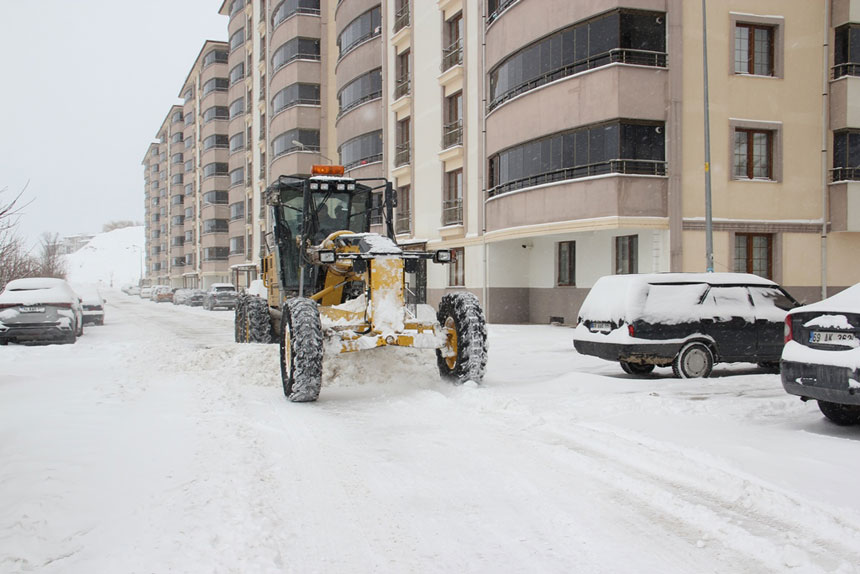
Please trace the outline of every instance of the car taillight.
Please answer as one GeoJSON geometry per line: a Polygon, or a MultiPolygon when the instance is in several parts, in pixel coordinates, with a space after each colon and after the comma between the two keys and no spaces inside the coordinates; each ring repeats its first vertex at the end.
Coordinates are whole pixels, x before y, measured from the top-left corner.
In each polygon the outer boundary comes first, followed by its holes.
{"type": "Polygon", "coordinates": [[[787,315],[785,319],[784,332],[784,343],[787,343],[793,339],[793,332],[791,320],[791,316],[787,315]]]}
{"type": "Polygon", "coordinates": [[[17,307],[20,305],[18,304],[4,303],[0,303],[0,309],[4,309],[17,307]]]}
{"type": "Polygon", "coordinates": [[[635,337],[635,333],[634,326],[633,324],[628,324],[628,333],[630,337],[635,337]]]}

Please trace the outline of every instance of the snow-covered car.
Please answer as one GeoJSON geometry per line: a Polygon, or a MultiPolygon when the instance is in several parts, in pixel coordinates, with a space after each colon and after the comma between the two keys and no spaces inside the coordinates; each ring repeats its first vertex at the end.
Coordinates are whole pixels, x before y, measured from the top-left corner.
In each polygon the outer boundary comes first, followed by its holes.
{"type": "Polygon", "coordinates": [[[783,328],[786,312],[799,304],[774,282],[751,274],[729,273],[659,273],[605,276],[595,283],[582,305],[574,335],[574,346],[579,353],[619,362],[625,372],[636,375],[648,374],[657,366],[672,366],[675,375],[682,378],[707,377],[717,362],[751,362],[772,370],[778,369],[783,343],[783,328]]]}
{"type": "Polygon", "coordinates": [[[191,293],[189,294],[185,303],[190,306],[202,306],[204,301],[205,293],[202,289],[198,289],[194,288],[196,289],[191,289],[191,293]]]}
{"type": "Polygon", "coordinates": [[[75,285],[75,291],[80,297],[83,310],[83,320],[84,324],[89,323],[99,325],[103,325],[105,316],[104,303],[106,302],[104,298],[97,288],[93,286],[81,285],[75,285]]]}
{"type": "Polygon", "coordinates": [[[140,292],[140,288],[137,286],[129,286],[127,290],[126,291],[127,294],[131,296],[139,296],[140,292]]]}
{"type": "Polygon", "coordinates": [[[191,293],[191,289],[185,288],[178,288],[173,292],[173,296],[172,301],[174,305],[187,304],[187,299],[191,293]]]}
{"type": "Polygon", "coordinates": [[[151,294],[153,289],[153,287],[141,287],[138,294],[141,299],[150,299],[151,294]]]}
{"type": "Polygon", "coordinates": [[[781,378],[784,389],[790,394],[799,396],[804,400],[817,400],[819,408],[826,418],[840,425],[860,424],[860,283],[824,300],[792,310],[785,319],[785,344],[781,361],[781,378]]]}
{"type": "Polygon", "coordinates": [[[0,294],[0,346],[12,342],[21,343],[30,342],[50,342],[75,343],[77,337],[83,334],[83,310],[79,296],[65,280],[53,278],[28,278],[11,280],[0,294]]]}
{"type": "Polygon", "coordinates": [[[173,289],[168,286],[156,286],[151,295],[152,300],[158,303],[163,302],[171,302],[173,299],[173,289]]]}
{"type": "Polygon", "coordinates": [[[212,310],[219,307],[223,307],[229,309],[234,309],[236,305],[238,294],[234,286],[229,283],[213,283],[210,287],[208,291],[205,292],[203,300],[203,307],[208,310],[212,310]]]}

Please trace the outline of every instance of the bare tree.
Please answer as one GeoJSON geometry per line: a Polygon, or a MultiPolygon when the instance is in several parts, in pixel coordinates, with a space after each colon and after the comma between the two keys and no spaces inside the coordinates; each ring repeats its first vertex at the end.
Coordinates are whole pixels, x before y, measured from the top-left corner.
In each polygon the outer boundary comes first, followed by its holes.
{"type": "Polygon", "coordinates": [[[39,275],[43,277],[47,277],[66,278],[66,273],[65,261],[62,255],[61,244],[58,233],[52,234],[46,233],[41,236],[40,252],[38,260],[39,275]]]}
{"type": "Polygon", "coordinates": [[[37,264],[35,260],[29,253],[20,237],[15,233],[23,209],[31,202],[21,203],[23,195],[26,190],[26,186],[15,197],[8,201],[2,200],[2,195],[7,192],[7,188],[0,188],[0,288],[4,288],[7,282],[16,278],[32,276],[37,274],[37,264]]]}

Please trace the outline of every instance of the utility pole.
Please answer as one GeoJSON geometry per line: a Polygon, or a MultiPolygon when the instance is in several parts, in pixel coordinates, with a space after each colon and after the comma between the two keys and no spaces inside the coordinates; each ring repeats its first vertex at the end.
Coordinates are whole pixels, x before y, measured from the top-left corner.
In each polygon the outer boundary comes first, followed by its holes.
{"type": "Polygon", "coordinates": [[[703,42],[703,55],[704,119],[705,161],[704,167],[705,177],[705,222],[706,244],[706,272],[714,272],[712,217],[711,204],[710,144],[709,113],[709,91],[708,68],[707,35],[707,19],[706,0],[702,0],[703,42]]]}

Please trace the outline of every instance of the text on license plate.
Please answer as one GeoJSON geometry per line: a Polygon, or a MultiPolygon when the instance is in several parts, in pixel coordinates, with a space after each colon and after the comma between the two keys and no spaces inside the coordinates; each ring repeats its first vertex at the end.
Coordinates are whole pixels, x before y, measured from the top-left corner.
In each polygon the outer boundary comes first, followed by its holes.
{"type": "Polygon", "coordinates": [[[591,322],[591,332],[608,332],[612,330],[611,322],[591,322]]]}
{"type": "Polygon", "coordinates": [[[45,307],[29,306],[23,306],[18,309],[22,313],[42,313],[45,311],[45,307]]]}
{"type": "Polygon", "coordinates": [[[811,331],[808,342],[816,344],[852,344],[855,340],[855,335],[852,333],[817,331],[811,331]]]}

